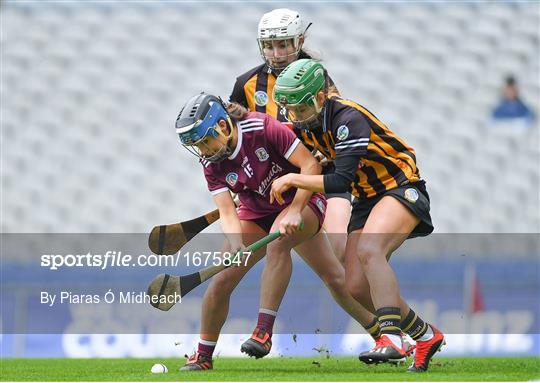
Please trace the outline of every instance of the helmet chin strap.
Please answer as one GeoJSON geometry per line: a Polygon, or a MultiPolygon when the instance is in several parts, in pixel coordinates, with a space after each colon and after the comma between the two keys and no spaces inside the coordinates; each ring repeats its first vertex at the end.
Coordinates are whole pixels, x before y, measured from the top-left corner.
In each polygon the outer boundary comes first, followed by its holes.
{"type": "Polygon", "coordinates": [[[222,146],[216,153],[210,156],[204,158],[210,162],[220,162],[224,160],[228,157],[233,153],[234,149],[230,147],[230,143],[233,137],[233,124],[229,116],[226,122],[230,126],[230,131],[227,135],[223,133],[221,129],[217,130],[218,134],[226,139],[226,143],[221,145],[222,146]]]}

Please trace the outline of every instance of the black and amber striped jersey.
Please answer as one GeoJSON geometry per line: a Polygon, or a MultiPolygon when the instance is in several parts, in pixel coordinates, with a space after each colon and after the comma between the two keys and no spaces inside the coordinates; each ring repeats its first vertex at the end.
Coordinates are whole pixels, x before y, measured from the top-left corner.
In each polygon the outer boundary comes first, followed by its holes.
{"type": "Polygon", "coordinates": [[[323,125],[321,131],[312,131],[302,130],[297,132],[302,141],[318,150],[331,161],[340,156],[358,156],[360,160],[351,189],[353,195],[360,199],[375,197],[400,186],[420,180],[420,175],[416,163],[415,151],[406,142],[391,131],[367,109],[357,103],[337,97],[333,97],[328,100],[323,112],[323,125]]]}
{"type": "MultiPolygon", "coordinates": [[[[237,78],[231,94],[229,98],[229,102],[235,102],[241,104],[249,110],[268,114],[281,122],[288,122],[287,114],[286,110],[275,103],[272,96],[273,90],[277,76],[266,64],[262,64],[237,77],[237,78]]],[[[313,57],[301,50],[298,59],[309,58],[313,57]]],[[[335,86],[331,78],[329,78],[329,85],[335,86]]]]}
{"type": "Polygon", "coordinates": [[[249,110],[267,114],[282,122],[287,122],[286,111],[274,102],[272,96],[273,88],[276,80],[276,76],[266,64],[262,64],[241,75],[237,79],[229,99],[230,102],[235,102],[241,104],[249,110]]]}

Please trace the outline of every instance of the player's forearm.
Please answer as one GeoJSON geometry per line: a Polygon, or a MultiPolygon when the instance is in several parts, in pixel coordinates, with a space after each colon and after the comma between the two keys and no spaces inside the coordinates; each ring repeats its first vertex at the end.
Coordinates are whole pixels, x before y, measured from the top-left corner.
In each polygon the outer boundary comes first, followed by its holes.
{"type": "Polygon", "coordinates": [[[222,230],[231,246],[234,247],[233,251],[242,244],[242,229],[240,220],[235,210],[227,208],[223,209],[224,208],[220,209],[220,225],[222,230]]]}
{"type": "Polygon", "coordinates": [[[240,220],[237,218],[235,219],[231,218],[229,219],[221,217],[220,220],[222,229],[225,234],[232,233],[240,233],[242,229],[241,228],[240,220]]]}
{"type": "Polygon", "coordinates": [[[324,188],[323,175],[317,174],[319,175],[314,175],[294,174],[291,178],[289,183],[291,187],[295,187],[296,188],[301,189],[312,192],[324,192],[324,188]]]}
{"type": "MultiPolygon", "coordinates": [[[[307,204],[313,193],[311,190],[301,188],[297,188],[297,191],[293,200],[289,208],[292,212],[293,211],[301,212],[307,204]]],[[[301,175],[305,175],[309,176],[316,175],[320,175],[322,169],[319,163],[314,161],[310,161],[310,163],[305,166],[301,167],[301,175]]]]}

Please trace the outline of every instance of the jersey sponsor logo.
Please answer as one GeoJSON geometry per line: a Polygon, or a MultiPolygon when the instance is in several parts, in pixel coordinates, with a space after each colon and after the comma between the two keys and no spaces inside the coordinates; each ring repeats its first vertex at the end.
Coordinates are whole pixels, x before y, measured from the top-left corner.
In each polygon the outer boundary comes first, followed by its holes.
{"type": "Polygon", "coordinates": [[[226,182],[233,187],[235,186],[238,180],[238,174],[233,172],[232,173],[228,173],[226,177],[226,182]]]}
{"type": "Polygon", "coordinates": [[[419,196],[419,195],[416,189],[412,188],[405,189],[404,196],[409,202],[414,203],[418,200],[419,196]]]}
{"type": "Polygon", "coordinates": [[[349,130],[347,126],[346,125],[342,125],[337,129],[337,133],[336,135],[338,140],[342,141],[347,138],[349,134],[349,130]]]}
{"type": "Polygon", "coordinates": [[[261,147],[257,149],[256,148],[255,153],[261,163],[262,162],[267,161],[269,157],[269,155],[265,149],[266,148],[261,147]]]}
{"type": "Polygon", "coordinates": [[[274,162],[272,162],[272,166],[268,175],[262,181],[259,186],[257,190],[257,193],[262,196],[265,196],[265,194],[267,190],[271,184],[276,175],[282,172],[283,170],[279,165],[274,162]]]}
{"type": "Polygon", "coordinates": [[[268,101],[268,96],[266,92],[262,91],[256,91],[254,95],[254,100],[257,106],[263,106],[267,105],[268,101]]]}
{"type": "Polygon", "coordinates": [[[325,205],[321,198],[316,198],[316,204],[318,208],[322,214],[325,214],[325,205]]]}

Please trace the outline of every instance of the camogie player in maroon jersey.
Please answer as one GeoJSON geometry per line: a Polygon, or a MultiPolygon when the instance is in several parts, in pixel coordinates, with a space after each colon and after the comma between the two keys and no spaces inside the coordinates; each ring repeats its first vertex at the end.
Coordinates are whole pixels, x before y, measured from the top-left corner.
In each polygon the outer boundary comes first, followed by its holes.
{"type": "Polygon", "coordinates": [[[270,203],[269,194],[272,183],[277,178],[290,173],[313,175],[322,173],[318,162],[292,131],[270,116],[259,112],[250,112],[239,104],[232,103],[225,106],[218,97],[202,93],[191,98],[184,106],[176,122],[176,130],[184,147],[201,159],[209,190],[219,210],[221,226],[228,240],[230,252],[245,248],[244,244],[261,238],[271,231],[279,230],[283,235],[281,239],[254,253],[241,266],[228,268],[213,278],[204,296],[202,308],[201,339],[196,352],[180,370],[206,370],[212,368],[212,355],[222,327],[227,317],[230,297],[232,292],[248,270],[266,254],[267,258],[261,281],[260,307],[256,329],[250,339],[242,345],[241,350],[251,356],[262,357],[270,353],[273,324],[292,272],[291,249],[295,249],[309,266],[319,275],[338,304],[365,327],[375,320],[374,316],[362,307],[348,292],[345,285],[344,268],[333,254],[332,249],[325,235],[315,235],[320,231],[325,214],[326,202],[323,194],[292,190],[283,194],[284,204],[270,203]],[[237,209],[230,192],[237,193],[241,204],[237,209]],[[304,225],[303,230],[298,230],[302,221],[304,225]]]}

